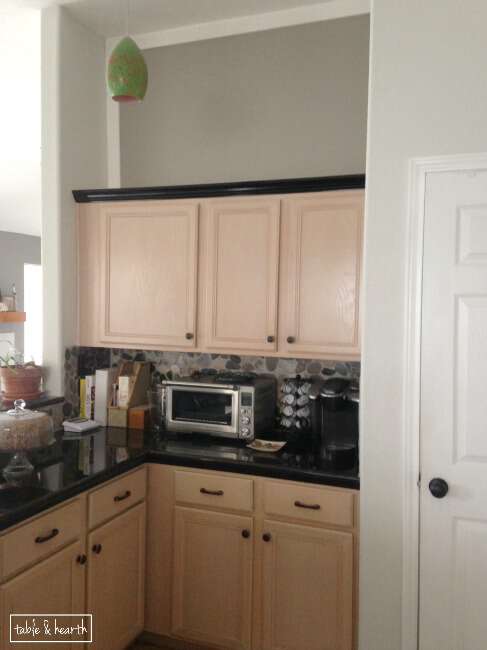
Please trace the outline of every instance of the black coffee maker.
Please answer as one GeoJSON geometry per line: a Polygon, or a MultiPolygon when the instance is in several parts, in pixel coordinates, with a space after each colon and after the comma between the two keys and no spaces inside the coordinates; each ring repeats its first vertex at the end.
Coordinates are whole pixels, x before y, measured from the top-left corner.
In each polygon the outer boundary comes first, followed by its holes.
{"type": "Polygon", "coordinates": [[[335,469],[352,469],[358,465],[358,435],[359,387],[357,383],[345,378],[337,377],[315,382],[310,392],[311,420],[312,431],[315,450],[325,464],[335,469]]]}

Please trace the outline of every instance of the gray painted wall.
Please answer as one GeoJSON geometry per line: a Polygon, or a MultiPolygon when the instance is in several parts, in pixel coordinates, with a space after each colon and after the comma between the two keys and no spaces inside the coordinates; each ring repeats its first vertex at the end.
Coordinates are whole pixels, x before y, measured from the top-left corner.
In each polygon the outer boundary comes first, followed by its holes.
{"type": "Polygon", "coordinates": [[[122,105],[120,116],[122,186],[139,186],[360,173],[365,171],[368,75],[369,16],[358,16],[312,24],[148,50],[145,54],[149,70],[149,91],[143,103],[134,105],[122,105]]]}
{"type": "MultiPolygon", "coordinates": [[[[0,231],[0,289],[2,293],[9,294],[12,284],[16,284],[17,296],[17,309],[22,311],[24,298],[24,263],[41,264],[41,238],[33,236],[0,231]]],[[[15,332],[16,348],[23,352],[24,336],[24,324],[0,324],[0,339],[3,332],[15,332]]]]}

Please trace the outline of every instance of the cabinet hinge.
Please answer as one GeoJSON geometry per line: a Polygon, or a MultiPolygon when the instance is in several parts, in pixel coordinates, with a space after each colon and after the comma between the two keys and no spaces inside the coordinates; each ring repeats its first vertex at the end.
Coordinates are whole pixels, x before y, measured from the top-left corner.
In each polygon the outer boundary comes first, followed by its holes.
{"type": "Polygon", "coordinates": [[[419,489],[421,486],[421,471],[418,475],[417,485],[419,489]]]}

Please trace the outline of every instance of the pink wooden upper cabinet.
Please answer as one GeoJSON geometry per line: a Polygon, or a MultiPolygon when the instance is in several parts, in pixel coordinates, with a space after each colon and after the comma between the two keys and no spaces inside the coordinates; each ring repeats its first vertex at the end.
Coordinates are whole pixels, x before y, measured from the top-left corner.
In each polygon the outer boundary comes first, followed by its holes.
{"type": "Polygon", "coordinates": [[[207,203],[203,208],[207,221],[206,276],[207,282],[206,305],[206,347],[213,349],[226,350],[275,351],[277,346],[278,267],[279,261],[280,201],[274,198],[246,198],[238,199],[215,200],[207,203]]]}
{"type": "Polygon", "coordinates": [[[354,191],[326,192],[314,195],[285,198],[283,202],[281,264],[282,301],[279,348],[286,356],[303,355],[331,358],[358,358],[360,352],[359,329],[359,309],[364,192],[354,191]]]}
{"type": "Polygon", "coordinates": [[[101,264],[100,343],[135,347],[139,344],[162,349],[166,347],[193,348],[196,344],[197,267],[198,247],[198,203],[188,201],[158,201],[104,204],[100,207],[101,237],[101,264]]]}

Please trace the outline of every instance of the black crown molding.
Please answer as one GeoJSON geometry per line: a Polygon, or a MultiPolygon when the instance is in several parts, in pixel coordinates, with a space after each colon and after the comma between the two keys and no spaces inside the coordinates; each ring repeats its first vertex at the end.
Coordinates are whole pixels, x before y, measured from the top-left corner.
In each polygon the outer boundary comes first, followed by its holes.
{"type": "Polygon", "coordinates": [[[78,203],[158,199],[208,198],[213,197],[238,196],[266,194],[278,194],[340,190],[361,189],[365,187],[365,174],[360,174],[350,175],[269,180],[170,186],[162,187],[120,188],[81,190],[73,190],[74,199],[78,203]]]}

